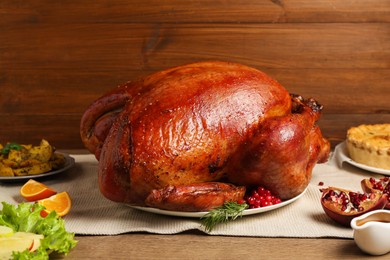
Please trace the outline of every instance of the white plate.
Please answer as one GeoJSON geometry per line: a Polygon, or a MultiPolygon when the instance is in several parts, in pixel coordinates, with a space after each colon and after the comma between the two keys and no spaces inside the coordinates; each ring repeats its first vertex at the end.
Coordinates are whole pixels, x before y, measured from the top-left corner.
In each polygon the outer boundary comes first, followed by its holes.
{"type": "MultiPolygon", "coordinates": [[[[158,214],[172,216],[183,217],[200,218],[209,212],[183,212],[164,210],[159,209],[155,208],[147,207],[134,206],[126,204],[128,206],[139,210],[153,213],[158,214]]],[[[307,187],[302,193],[291,199],[282,202],[278,204],[260,208],[250,209],[244,210],[243,215],[242,213],[243,216],[257,214],[262,213],[276,209],[287,205],[295,201],[306,193],[307,187]]]]}
{"type": "Polygon", "coordinates": [[[63,154],[65,158],[65,162],[63,166],[59,169],[53,170],[45,173],[34,175],[17,176],[9,177],[0,177],[0,182],[13,182],[24,181],[29,179],[33,179],[45,177],[53,175],[58,174],[67,170],[74,166],[75,162],[74,158],[64,153],[60,153],[63,154]]]}
{"type": "Polygon", "coordinates": [[[386,175],[390,175],[390,170],[385,170],[387,169],[373,167],[366,165],[358,163],[350,158],[347,149],[345,142],[342,142],[335,147],[335,153],[336,159],[340,168],[342,167],[342,162],[346,162],[359,168],[372,172],[386,175]]]}

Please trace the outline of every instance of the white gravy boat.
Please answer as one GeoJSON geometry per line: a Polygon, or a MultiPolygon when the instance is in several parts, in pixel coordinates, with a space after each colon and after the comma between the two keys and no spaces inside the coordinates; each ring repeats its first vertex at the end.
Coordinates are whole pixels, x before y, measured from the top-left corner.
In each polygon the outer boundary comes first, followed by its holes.
{"type": "Polygon", "coordinates": [[[355,242],[360,249],[365,252],[372,255],[382,255],[390,252],[390,210],[376,210],[367,213],[355,218],[351,222],[351,226],[354,231],[354,238],[355,242]]]}

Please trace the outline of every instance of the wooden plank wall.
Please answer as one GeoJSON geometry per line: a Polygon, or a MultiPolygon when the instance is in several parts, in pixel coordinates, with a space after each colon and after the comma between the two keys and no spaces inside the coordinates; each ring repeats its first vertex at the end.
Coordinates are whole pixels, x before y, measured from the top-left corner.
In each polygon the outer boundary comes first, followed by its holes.
{"type": "Polygon", "coordinates": [[[28,1],[18,0],[0,0],[0,143],[11,141],[26,143],[37,143],[40,138],[46,138],[58,148],[63,149],[83,148],[79,135],[79,122],[84,109],[100,95],[121,83],[169,67],[202,60],[222,60],[238,62],[252,66],[264,71],[276,79],[291,92],[318,99],[326,107],[319,123],[324,133],[334,145],[343,140],[348,127],[364,123],[390,123],[390,0],[272,0],[268,1],[256,0],[239,1],[235,0],[192,1],[168,0],[77,0],[63,1],[41,0],[28,1]]]}

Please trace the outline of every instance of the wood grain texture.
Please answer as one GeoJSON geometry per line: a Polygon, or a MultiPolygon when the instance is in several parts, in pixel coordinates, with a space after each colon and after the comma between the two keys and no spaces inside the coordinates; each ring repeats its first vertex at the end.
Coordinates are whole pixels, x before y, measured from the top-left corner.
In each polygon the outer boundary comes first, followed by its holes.
{"type": "Polygon", "coordinates": [[[357,24],[313,24],[216,24],[212,26],[201,24],[92,24],[79,25],[75,24],[17,26],[2,30],[3,40],[1,44],[5,50],[0,53],[0,65],[7,70],[24,70],[28,69],[66,71],[70,70],[93,71],[140,70],[154,71],[200,60],[228,60],[245,63],[260,69],[272,68],[277,69],[390,69],[390,29],[387,23],[357,24]]]}
{"type": "MultiPolygon", "coordinates": [[[[273,238],[239,237],[207,236],[196,232],[185,232],[187,233],[175,235],[129,234],[118,236],[80,236],[75,238],[80,241],[67,257],[55,255],[51,255],[50,259],[249,259],[309,259],[367,259],[368,255],[362,253],[353,240],[347,239],[333,239],[329,238],[313,239],[273,238]]],[[[388,255],[374,257],[376,259],[388,259],[388,255]]]]}
{"type": "Polygon", "coordinates": [[[224,60],[238,62],[263,70],[276,79],[291,92],[316,98],[325,107],[320,125],[324,133],[334,145],[343,140],[347,129],[351,126],[363,123],[389,123],[390,111],[390,24],[390,0],[354,1],[320,1],[299,0],[247,1],[243,4],[236,1],[141,1],[71,1],[61,2],[44,0],[30,1],[0,1],[0,119],[4,126],[0,128],[0,142],[12,141],[36,143],[40,137],[45,137],[59,148],[68,149],[83,148],[78,133],[80,118],[86,107],[96,98],[117,85],[169,67],[202,60],[224,60]]]}
{"type": "Polygon", "coordinates": [[[191,1],[171,0],[167,1],[151,0],[146,1],[140,0],[118,0],[114,1],[106,0],[95,1],[91,0],[55,2],[49,0],[29,1],[2,0],[1,7],[4,12],[4,23],[23,23],[28,22],[51,23],[154,23],[250,23],[258,23],[331,22],[389,22],[390,6],[388,0],[363,0],[359,1],[351,0],[338,1],[320,0],[313,1],[307,0],[274,0],[266,1],[248,0],[244,1],[226,0],[217,0],[213,1],[203,0],[191,1]]]}

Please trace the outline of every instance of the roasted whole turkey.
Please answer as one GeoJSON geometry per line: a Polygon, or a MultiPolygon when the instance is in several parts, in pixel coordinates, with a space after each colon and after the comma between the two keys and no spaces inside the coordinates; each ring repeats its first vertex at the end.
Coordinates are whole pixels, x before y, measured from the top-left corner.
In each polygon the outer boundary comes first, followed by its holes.
{"type": "Polygon", "coordinates": [[[277,82],[259,70],[239,64],[223,62],[199,62],[165,70],[120,86],[99,98],[86,109],[81,121],[80,132],[83,143],[99,160],[99,187],[104,196],[113,201],[177,211],[205,211],[229,201],[236,201],[242,198],[247,187],[262,185],[282,199],[289,199],[301,193],[309,184],[314,164],[327,161],[329,153],[330,144],[322,135],[316,123],[323,107],[313,99],[307,99],[291,94],[277,82]]]}

